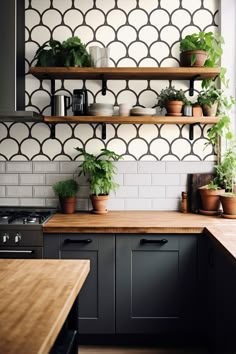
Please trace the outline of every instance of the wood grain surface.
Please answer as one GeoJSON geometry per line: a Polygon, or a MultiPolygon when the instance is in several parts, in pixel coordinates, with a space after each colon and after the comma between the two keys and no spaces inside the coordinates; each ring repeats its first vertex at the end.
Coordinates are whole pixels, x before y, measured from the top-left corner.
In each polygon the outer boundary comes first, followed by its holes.
{"type": "Polygon", "coordinates": [[[102,215],[97,215],[87,212],[71,214],[56,214],[42,227],[45,233],[117,233],[121,234],[134,233],[162,233],[185,234],[194,233],[198,234],[208,230],[212,236],[216,238],[236,260],[236,220],[224,219],[219,216],[206,216],[198,214],[189,213],[185,214],[173,211],[110,211],[106,214],[102,215]]]}
{"type": "Polygon", "coordinates": [[[89,260],[10,260],[6,259],[0,261],[0,353],[9,354],[15,353],[20,354],[39,354],[48,353],[54,342],[89,272],[89,260]]]}

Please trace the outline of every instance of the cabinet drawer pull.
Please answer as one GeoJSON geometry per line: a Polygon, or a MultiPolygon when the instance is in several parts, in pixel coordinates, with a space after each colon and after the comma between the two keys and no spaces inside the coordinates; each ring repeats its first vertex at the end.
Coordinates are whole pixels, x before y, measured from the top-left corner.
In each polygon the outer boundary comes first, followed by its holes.
{"type": "Polygon", "coordinates": [[[79,240],[69,239],[65,239],[64,242],[65,244],[72,243],[77,243],[88,244],[92,242],[92,240],[90,239],[83,239],[79,240]]]}
{"type": "Polygon", "coordinates": [[[159,244],[163,245],[169,242],[167,241],[169,240],[165,239],[157,240],[149,239],[141,239],[140,242],[142,244],[159,244]]]}

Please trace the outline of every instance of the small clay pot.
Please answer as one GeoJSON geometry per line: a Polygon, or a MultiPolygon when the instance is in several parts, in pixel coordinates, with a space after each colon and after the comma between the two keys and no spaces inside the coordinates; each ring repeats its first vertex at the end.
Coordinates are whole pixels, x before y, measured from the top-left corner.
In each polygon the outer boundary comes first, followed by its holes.
{"type": "Polygon", "coordinates": [[[107,204],[109,197],[108,195],[101,195],[95,196],[97,195],[91,195],[90,197],[93,207],[93,213],[98,214],[103,214],[107,213],[107,204]]]}
{"type": "Polygon", "coordinates": [[[193,105],[192,110],[192,115],[195,117],[201,117],[203,114],[202,107],[199,105],[193,105]]]}
{"type": "Polygon", "coordinates": [[[210,189],[204,188],[200,188],[198,189],[200,194],[202,205],[202,209],[206,211],[219,211],[220,203],[220,195],[221,195],[226,191],[223,189],[214,190],[210,189]]]}
{"type": "Polygon", "coordinates": [[[71,214],[75,212],[76,197],[73,197],[69,198],[59,198],[61,206],[61,209],[64,214],[71,214]]]}
{"type": "Polygon", "coordinates": [[[180,116],[182,115],[181,110],[182,112],[183,102],[181,101],[168,101],[166,105],[167,114],[171,116],[173,115],[174,116],[180,116]]]}
{"type": "Polygon", "coordinates": [[[215,102],[211,107],[206,104],[203,105],[203,110],[204,116],[210,116],[215,117],[217,112],[218,104],[218,102],[215,102]]]}
{"type": "Polygon", "coordinates": [[[204,66],[205,62],[207,58],[207,53],[206,51],[198,50],[191,50],[189,51],[181,52],[180,55],[180,66],[185,67],[192,67],[190,66],[196,67],[200,67],[204,66]],[[192,55],[196,55],[196,60],[194,64],[193,65],[191,64],[192,56],[192,55]]]}
{"type": "Polygon", "coordinates": [[[230,196],[222,195],[220,198],[220,200],[222,204],[223,209],[223,213],[227,215],[235,215],[236,217],[236,196],[230,196]]]}

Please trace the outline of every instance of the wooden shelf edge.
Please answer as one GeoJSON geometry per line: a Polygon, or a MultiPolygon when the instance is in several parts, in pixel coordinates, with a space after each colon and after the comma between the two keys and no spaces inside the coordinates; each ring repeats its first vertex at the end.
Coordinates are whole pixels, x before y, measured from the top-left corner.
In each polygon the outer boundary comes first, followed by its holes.
{"type": "Polygon", "coordinates": [[[126,117],[120,116],[68,116],[64,117],[54,116],[44,116],[44,122],[47,123],[98,123],[117,124],[197,124],[195,123],[204,124],[215,124],[219,121],[219,117],[188,117],[184,116],[180,117],[166,116],[124,116],[126,117]]]}

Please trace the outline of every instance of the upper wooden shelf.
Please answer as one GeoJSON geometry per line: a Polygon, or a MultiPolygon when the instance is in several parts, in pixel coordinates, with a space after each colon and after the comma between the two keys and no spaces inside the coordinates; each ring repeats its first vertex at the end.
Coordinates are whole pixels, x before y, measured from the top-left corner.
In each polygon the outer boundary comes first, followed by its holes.
{"type": "Polygon", "coordinates": [[[31,67],[29,71],[30,73],[39,79],[48,79],[52,80],[59,79],[89,79],[93,80],[100,79],[123,80],[146,80],[150,79],[157,80],[188,80],[195,79],[193,80],[214,79],[220,74],[220,68],[194,67],[138,67],[121,67],[117,68],[111,67],[96,68],[92,67],[87,68],[63,67],[31,67]]]}
{"type": "Polygon", "coordinates": [[[68,116],[64,117],[56,116],[44,116],[44,123],[96,123],[119,124],[196,124],[194,123],[203,124],[214,124],[219,121],[219,117],[204,117],[206,116],[198,117],[189,117],[183,116],[179,117],[167,116],[68,116]]]}

